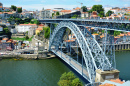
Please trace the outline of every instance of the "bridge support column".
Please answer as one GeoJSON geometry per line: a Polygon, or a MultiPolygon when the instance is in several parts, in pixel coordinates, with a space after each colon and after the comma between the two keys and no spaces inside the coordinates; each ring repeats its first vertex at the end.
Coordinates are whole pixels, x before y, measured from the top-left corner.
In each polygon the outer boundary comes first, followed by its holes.
{"type": "Polygon", "coordinates": [[[103,71],[99,69],[97,70],[96,71],[96,75],[95,82],[104,82],[105,80],[118,79],[119,77],[119,72],[121,71],[115,70],[107,71],[103,71]]]}

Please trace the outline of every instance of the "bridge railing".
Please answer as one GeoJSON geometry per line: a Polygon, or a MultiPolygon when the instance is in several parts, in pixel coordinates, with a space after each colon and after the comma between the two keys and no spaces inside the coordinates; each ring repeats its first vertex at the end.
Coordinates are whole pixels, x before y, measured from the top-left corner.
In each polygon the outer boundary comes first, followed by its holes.
{"type": "MultiPolygon", "coordinates": [[[[55,49],[52,49],[52,50],[55,54],[58,55],[60,58],[62,58],[64,61],[66,61],[69,65],[72,66],[73,68],[76,69],[83,77],[87,78],[89,80],[89,78],[88,75],[84,74],[84,71],[80,70],[78,68],[76,68],[76,66],[75,66],[71,63],[72,60],[74,63],[78,64],[82,68],[82,65],[76,61],[73,58],[60,51],[59,50],[57,51],[55,49]],[[62,53],[61,55],[56,52],[59,52],[62,53]],[[69,58],[69,63],[68,60],[66,60],[66,58],[69,58]],[[65,57],[62,56],[65,56],[65,57]],[[67,57],[65,58],[65,57],[67,57]]],[[[87,69],[83,66],[83,69],[87,71],[87,69]]]]}
{"type": "Polygon", "coordinates": [[[56,18],[54,19],[50,18],[46,19],[48,18],[42,20],[78,20],[76,19],[80,20],[85,21],[83,20],[94,21],[107,22],[120,22],[124,23],[125,22],[130,23],[130,20],[126,19],[104,19],[96,18],[98,19],[85,18],[56,18]]]}

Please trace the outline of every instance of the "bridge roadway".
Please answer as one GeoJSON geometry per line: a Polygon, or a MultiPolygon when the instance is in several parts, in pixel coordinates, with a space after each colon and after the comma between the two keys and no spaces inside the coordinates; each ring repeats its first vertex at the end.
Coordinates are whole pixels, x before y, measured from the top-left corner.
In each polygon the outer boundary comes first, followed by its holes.
{"type": "Polygon", "coordinates": [[[49,23],[54,22],[52,23],[56,22],[67,21],[87,21],[91,22],[89,21],[94,22],[106,22],[119,23],[130,23],[130,21],[128,20],[114,20],[100,19],[77,19],[79,18],[75,19],[70,19],[72,18],[68,19],[63,18],[59,19],[61,18],[57,19],[43,19],[38,21],[43,22],[51,22],[49,23]]]}
{"type": "Polygon", "coordinates": [[[84,67],[79,63],[72,58],[62,52],[58,50],[55,50],[54,47],[51,51],[61,58],[63,60],[70,66],[73,68],[81,75],[87,80],[89,80],[88,77],[89,79],[88,75],[89,77],[87,70],[88,69],[84,67]]]}

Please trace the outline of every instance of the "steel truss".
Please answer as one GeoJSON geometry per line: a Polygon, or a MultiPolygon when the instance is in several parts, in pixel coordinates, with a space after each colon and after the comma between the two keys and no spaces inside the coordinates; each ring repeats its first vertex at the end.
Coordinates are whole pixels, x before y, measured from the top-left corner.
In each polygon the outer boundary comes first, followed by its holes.
{"type": "MultiPolygon", "coordinates": [[[[50,51],[54,51],[51,49],[54,49],[58,51],[59,50],[60,50],[59,48],[62,44],[63,40],[61,39],[63,39],[63,35],[67,27],[68,28],[74,33],[74,34],[76,38],[80,48],[81,48],[82,54],[85,61],[86,68],[88,72],[88,81],[90,81],[90,83],[96,82],[95,81],[95,70],[100,69],[104,71],[105,70],[111,70],[115,68],[114,66],[113,68],[113,63],[110,62],[108,57],[107,57],[105,53],[94,38],[91,34],[84,26],[80,27],[73,22],[69,21],[61,21],[54,30],[52,34],[51,33],[50,41],[49,46],[50,44],[49,49],[50,51]]],[[[55,51],[54,53],[56,53],[55,51]]]]}

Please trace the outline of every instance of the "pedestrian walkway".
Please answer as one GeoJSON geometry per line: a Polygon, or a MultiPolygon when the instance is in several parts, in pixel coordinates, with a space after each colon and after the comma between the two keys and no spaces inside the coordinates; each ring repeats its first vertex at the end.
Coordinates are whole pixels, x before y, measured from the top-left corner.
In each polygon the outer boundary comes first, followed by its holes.
{"type": "Polygon", "coordinates": [[[76,61],[72,58],[62,52],[58,50],[52,49],[53,54],[54,53],[62,59],[67,63],[73,68],[80,74],[85,78],[87,78],[89,81],[88,77],[89,79],[89,75],[87,71],[87,68],[83,67],[82,66],[81,64],[76,61]]]}

